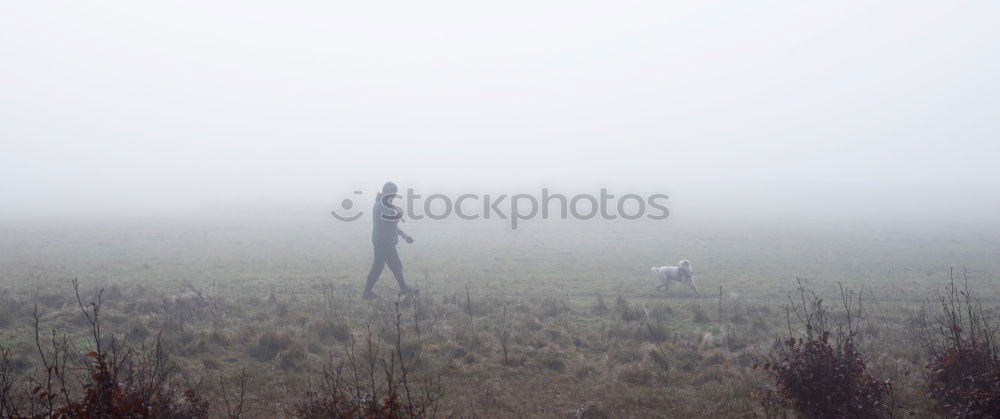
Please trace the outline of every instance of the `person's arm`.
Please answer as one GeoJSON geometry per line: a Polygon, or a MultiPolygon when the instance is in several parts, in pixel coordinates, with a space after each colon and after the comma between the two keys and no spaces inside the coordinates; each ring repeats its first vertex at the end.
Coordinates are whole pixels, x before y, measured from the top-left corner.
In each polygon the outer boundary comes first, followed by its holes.
{"type": "Polygon", "coordinates": [[[403,230],[398,227],[398,222],[405,222],[401,216],[402,212],[401,208],[393,205],[388,208],[384,210],[388,212],[394,217],[398,216],[393,224],[396,224],[396,234],[404,239],[408,243],[413,243],[413,238],[406,234],[403,230]]]}
{"type": "Polygon", "coordinates": [[[396,229],[398,235],[404,239],[407,243],[413,243],[414,239],[408,235],[402,230],[398,228],[398,225],[396,229]]]}
{"type": "Polygon", "coordinates": [[[413,238],[406,234],[403,230],[398,227],[399,222],[403,222],[402,213],[401,209],[393,205],[387,205],[383,202],[377,207],[380,214],[378,222],[389,223],[393,224],[395,227],[395,234],[403,238],[408,243],[413,243],[413,238]]]}

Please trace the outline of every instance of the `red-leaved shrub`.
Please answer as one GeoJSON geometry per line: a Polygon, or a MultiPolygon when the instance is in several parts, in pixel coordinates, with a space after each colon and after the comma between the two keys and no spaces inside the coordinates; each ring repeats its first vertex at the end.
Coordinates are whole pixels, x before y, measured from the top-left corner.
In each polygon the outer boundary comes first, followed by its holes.
{"type": "Polygon", "coordinates": [[[955,284],[953,271],[950,284],[937,296],[941,311],[934,316],[938,337],[927,343],[930,359],[927,369],[928,394],[945,414],[951,417],[974,418],[987,417],[1000,418],[1000,352],[997,347],[995,335],[996,328],[992,318],[987,316],[978,300],[973,296],[968,287],[968,280],[963,273],[964,287],[960,290],[955,284]]]}
{"type": "MultiPolygon", "coordinates": [[[[56,410],[52,416],[59,418],[95,418],[154,417],[198,419],[208,417],[208,402],[202,399],[195,389],[186,389],[181,397],[159,385],[151,389],[144,389],[139,386],[131,386],[118,381],[122,378],[115,364],[107,361],[105,356],[91,351],[87,356],[93,360],[90,366],[90,381],[83,386],[84,393],[79,400],[69,400],[67,404],[56,410]]],[[[43,398],[48,396],[39,385],[35,389],[36,397],[43,398]]]]}
{"type": "Polygon", "coordinates": [[[806,290],[803,281],[799,279],[798,296],[789,295],[787,312],[790,336],[775,348],[771,361],[762,367],[773,379],[775,390],[766,392],[761,400],[768,415],[777,410],[793,410],[807,418],[868,418],[891,417],[894,408],[892,383],[888,380],[880,380],[869,374],[864,358],[854,343],[860,319],[852,312],[861,308],[861,293],[841,289],[845,321],[839,326],[836,339],[830,332],[831,326],[826,307],[817,295],[806,290]],[[805,328],[804,336],[796,338],[791,326],[793,314],[805,328]],[[853,301],[856,294],[857,298],[856,307],[853,301]]]}
{"type": "Polygon", "coordinates": [[[203,399],[197,390],[189,387],[180,394],[176,392],[182,387],[172,386],[172,373],[158,335],[153,349],[122,347],[114,337],[106,339],[102,333],[101,309],[103,292],[98,292],[96,302],[84,304],[79,292],[79,284],[74,279],[73,284],[78,303],[90,327],[90,344],[95,349],[83,355],[78,363],[70,363],[71,353],[78,348],[70,344],[67,335],[59,335],[53,331],[50,340],[44,341],[40,332],[40,311],[35,307],[32,324],[41,367],[39,374],[26,374],[16,371],[10,356],[10,351],[0,345],[0,418],[205,418],[208,414],[208,402],[203,399]]]}
{"type": "Polygon", "coordinates": [[[966,341],[963,345],[957,346],[953,345],[932,354],[932,360],[928,366],[929,372],[929,394],[943,409],[949,417],[989,417],[1000,418],[1000,363],[991,347],[984,343],[974,343],[966,341]]]}
{"type": "Polygon", "coordinates": [[[864,359],[856,349],[852,339],[847,339],[837,344],[831,344],[829,331],[820,335],[797,339],[791,338],[784,342],[785,348],[784,356],[776,363],[762,366],[773,376],[778,390],[767,395],[765,403],[775,407],[790,408],[807,417],[828,418],[886,417],[891,415],[891,400],[892,384],[887,380],[879,380],[868,374],[864,359]]]}

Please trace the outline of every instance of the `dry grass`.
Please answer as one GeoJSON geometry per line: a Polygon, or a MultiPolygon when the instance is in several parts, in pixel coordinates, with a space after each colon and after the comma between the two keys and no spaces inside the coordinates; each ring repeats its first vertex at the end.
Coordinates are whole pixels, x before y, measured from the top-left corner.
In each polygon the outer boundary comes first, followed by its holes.
{"type": "MultiPolygon", "coordinates": [[[[767,304],[744,301],[686,302],[680,310],[671,302],[616,297],[611,305],[598,298],[575,302],[553,297],[532,299],[473,297],[467,299],[420,297],[399,301],[406,336],[399,341],[399,351],[412,360],[413,372],[441,377],[443,413],[465,416],[565,416],[581,411],[584,417],[645,416],[747,417],[764,413],[756,396],[767,390],[766,376],[750,367],[765,357],[776,335],[784,332],[783,311],[767,304]],[[510,335],[506,364],[499,338],[506,329],[510,335]]],[[[214,308],[155,303],[155,290],[124,287],[116,292],[137,297],[107,301],[107,328],[133,344],[149,343],[161,329],[165,347],[172,353],[174,364],[193,380],[201,377],[209,401],[222,390],[215,382],[217,377],[235,377],[243,368],[255,379],[248,384],[244,416],[263,417],[284,412],[286,405],[319,379],[324,364],[347,360],[347,345],[374,339],[373,347],[386,352],[398,334],[393,327],[394,301],[387,299],[368,302],[343,298],[344,304],[332,308],[318,300],[261,297],[235,300],[215,296],[204,303],[214,308]]],[[[923,351],[919,332],[886,326],[896,322],[917,325],[923,321],[911,306],[884,306],[861,313],[857,341],[866,354],[873,375],[894,380],[900,412],[930,412],[933,408],[920,398],[923,351]]],[[[8,324],[2,329],[20,371],[32,371],[22,306],[12,305],[3,308],[8,324]]],[[[61,298],[36,298],[45,321],[44,327],[68,331],[72,337],[80,327],[61,298]]],[[[222,416],[222,406],[211,406],[212,414],[222,416]]]]}

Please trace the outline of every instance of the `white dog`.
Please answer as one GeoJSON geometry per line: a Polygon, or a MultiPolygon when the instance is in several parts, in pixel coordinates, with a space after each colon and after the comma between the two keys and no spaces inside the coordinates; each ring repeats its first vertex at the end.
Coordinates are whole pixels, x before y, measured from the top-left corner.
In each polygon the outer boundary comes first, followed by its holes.
{"type": "Polygon", "coordinates": [[[698,294],[698,290],[693,277],[693,270],[688,259],[684,259],[679,262],[678,266],[672,266],[652,267],[651,270],[658,277],[660,284],[656,287],[658,291],[662,289],[669,290],[670,281],[675,281],[687,285],[693,289],[696,294],[698,294]]]}

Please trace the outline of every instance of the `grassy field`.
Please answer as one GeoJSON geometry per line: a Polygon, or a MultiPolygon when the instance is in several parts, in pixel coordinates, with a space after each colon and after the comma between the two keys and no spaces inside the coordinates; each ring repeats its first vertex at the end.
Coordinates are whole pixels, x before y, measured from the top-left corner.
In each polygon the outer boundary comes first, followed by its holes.
{"type": "MultiPolygon", "coordinates": [[[[384,297],[371,303],[358,299],[370,260],[369,223],[341,224],[311,213],[298,217],[33,224],[0,225],[0,290],[4,298],[0,321],[0,343],[10,349],[20,368],[30,374],[37,358],[31,327],[32,307],[38,303],[42,330],[65,330],[86,349],[86,330],[69,281],[78,277],[86,300],[105,288],[107,330],[134,344],[151,341],[160,330],[173,364],[190,380],[203,380],[201,390],[217,401],[222,382],[233,383],[243,368],[250,377],[244,417],[287,415],[309,386],[321,382],[323,366],[347,359],[350,342],[365,342],[368,335],[390,348],[398,336],[412,359],[413,373],[438,379],[439,414],[466,417],[570,417],[578,412],[587,417],[743,417],[763,414],[755,396],[769,389],[765,376],[751,365],[767,357],[772,341],[788,330],[784,308],[799,278],[827,301],[838,301],[840,285],[865,292],[861,344],[874,375],[893,380],[900,414],[934,415],[922,392],[923,341],[912,325],[926,323],[919,310],[948,280],[952,267],[966,267],[970,286],[993,313],[1000,299],[1000,229],[972,226],[834,222],[730,221],[672,219],[665,222],[531,222],[515,233],[499,222],[412,222],[402,225],[418,242],[399,245],[408,280],[422,290],[421,296],[395,303],[395,283],[387,269],[375,290],[384,297]],[[691,259],[701,295],[674,286],[671,293],[658,293],[649,266],[675,264],[679,258],[691,259]],[[404,325],[395,332],[396,307],[404,325]]],[[[227,416],[224,403],[212,403],[211,416],[227,416]]]]}

